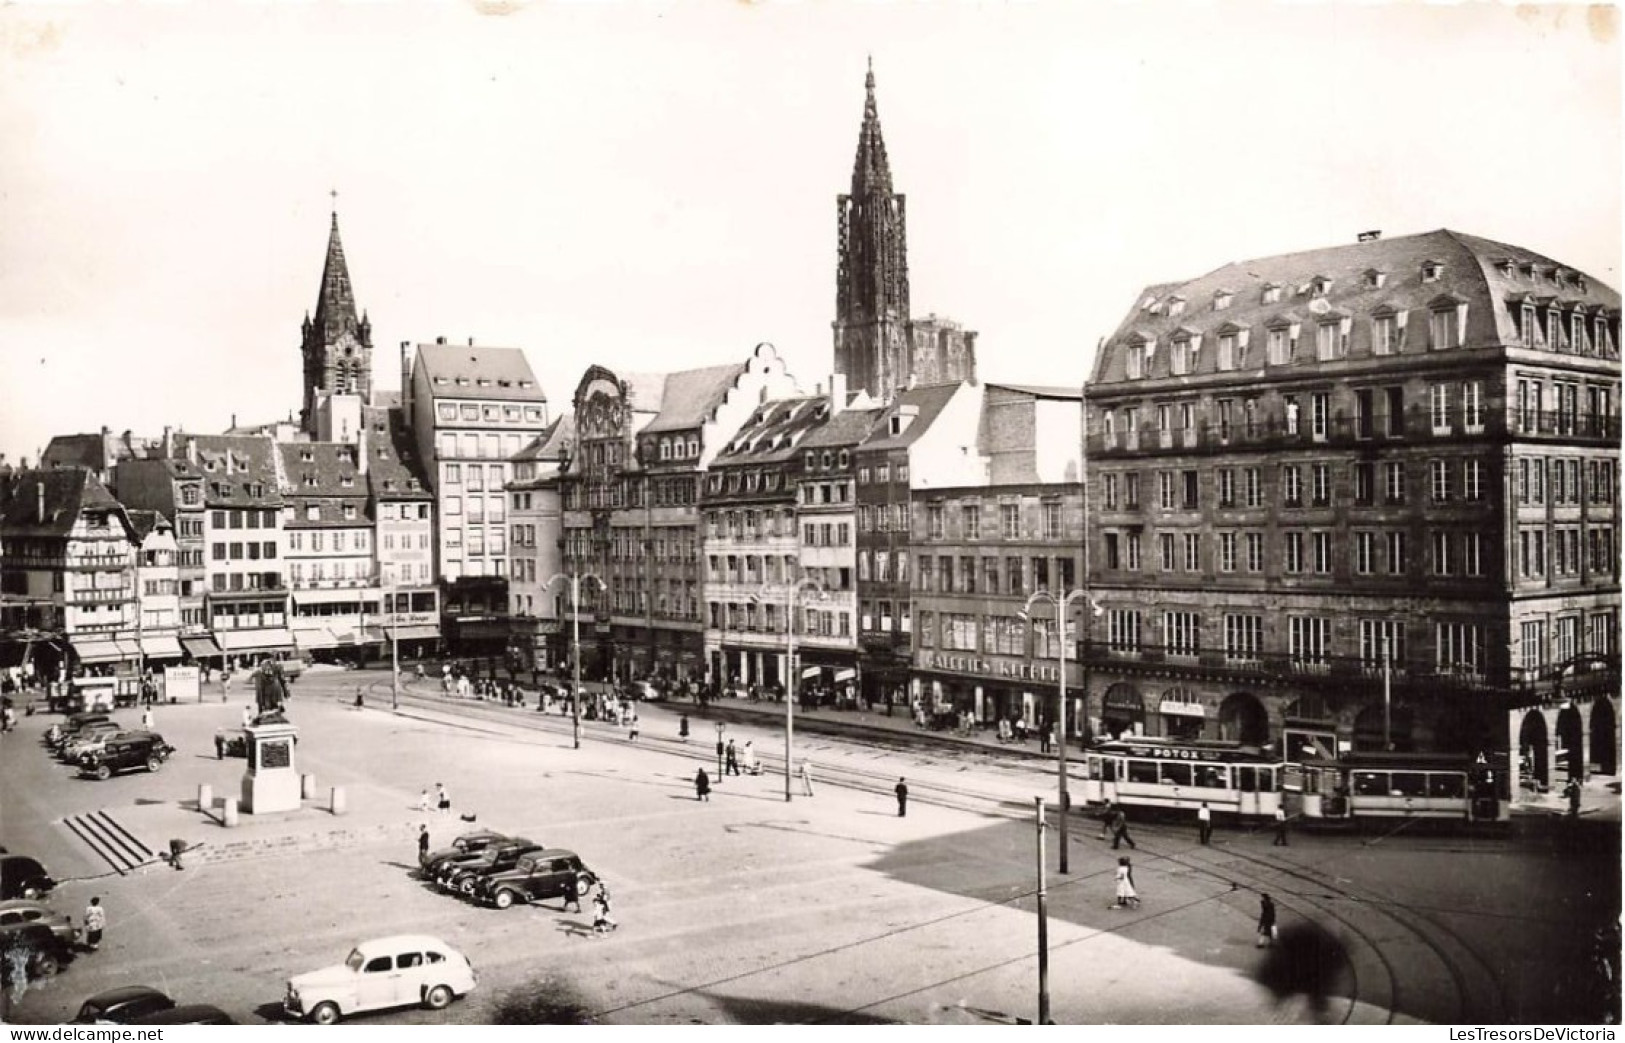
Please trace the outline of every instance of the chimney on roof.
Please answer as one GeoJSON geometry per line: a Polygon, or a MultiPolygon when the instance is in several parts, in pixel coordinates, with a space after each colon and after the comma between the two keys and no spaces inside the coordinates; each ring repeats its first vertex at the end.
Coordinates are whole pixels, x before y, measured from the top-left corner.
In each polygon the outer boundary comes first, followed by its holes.
{"type": "Polygon", "coordinates": [[[443,346],[447,344],[447,338],[444,336],[437,336],[435,343],[438,345],[443,346]]]}
{"type": "Polygon", "coordinates": [[[173,430],[169,425],[165,425],[163,429],[162,446],[162,456],[167,459],[173,456],[173,430]]]}
{"type": "Polygon", "coordinates": [[[1379,240],[1382,234],[1380,230],[1370,230],[1358,234],[1357,240],[1362,243],[1379,240]]]}
{"type": "Polygon", "coordinates": [[[45,497],[44,482],[43,478],[39,478],[36,482],[37,523],[42,525],[46,522],[45,505],[45,497]]]}
{"type": "Polygon", "coordinates": [[[475,346],[475,338],[471,336],[468,339],[468,346],[472,347],[475,346]]]}
{"type": "Polygon", "coordinates": [[[237,424],[237,416],[234,412],[231,416],[230,426],[231,430],[235,431],[237,424]]]}

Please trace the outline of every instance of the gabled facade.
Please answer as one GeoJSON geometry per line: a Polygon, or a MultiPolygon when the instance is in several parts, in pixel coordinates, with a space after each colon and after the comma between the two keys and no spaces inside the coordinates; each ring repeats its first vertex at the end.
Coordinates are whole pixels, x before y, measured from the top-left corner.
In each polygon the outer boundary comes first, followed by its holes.
{"type": "Polygon", "coordinates": [[[618,374],[599,366],[590,367],[577,387],[574,403],[577,442],[561,475],[565,571],[594,578],[581,584],[583,667],[592,676],[656,676],[675,679],[699,678],[705,674],[700,476],[723,446],[764,400],[796,393],[794,382],[771,345],[762,344],[742,363],[658,375],[618,374]]]}
{"type": "Polygon", "coordinates": [[[988,461],[980,446],[984,386],[962,383],[917,387],[899,393],[853,452],[857,519],[855,534],[860,670],[865,701],[900,705],[908,699],[912,648],[910,517],[914,490],[983,484],[988,478],[988,461]]]}
{"type": "Polygon", "coordinates": [[[178,640],[181,630],[181,605],[177,541],[174,529],[167,518],[158,511],[126,510],[136,545],[135,558],[138,619],[136,639],[141,651],[141,662],[146,669],[154,670],[166,665],[179,665],[185,654],[178,640]]]}
{"type": "Polygon", "coordinates": [[[1086,651],[1091,665],[1090,713],[1098,731],[1196,735],[1321,748],[1524,751],[1546,782],[1559,747],[1616,770],[1618,647],[1619,295],[1607,286],[1526,249],[1447,230],[1235,263],[1193,280],[1148,288],[1098,354],[1090,389],[1090,587],[1108,611],[1086,651]],[[1537,703],[1556,687],[1572,704],[1519,714],[1510,741],[1496,716],[1504,707],[1537,703]],[[1385,661],[1393,686],[1391,725],[1385,727],[1381,692],[1385,661]]]}
{"type": "Polygon", "coordinates": [[[14,472],[0,487],[0,537],[7,553],[0,565],[0,594],[32,606],[35,623],[54,637],[35,647],[36,676],[52,682],[91,672],[134,676],[140,656],[135,531],[126,512],[92,471],[76,467],[14,472]]]}
{"type": "Polygon", "coordinates": [[[364,416],[365,431],[359,447],[367,462],[365,470],[375,526],[373,537],[379,583],[383,596],[383,616],[367,622],[367,636],[398,644],[399,656],[411,658],[434,652],[440,641],[440,589],[434,574],[434,499],[418,460],[410,429],[400,408],[367,407],[364,416]]]}
{"type": "Polygon", "coordinates": [[[576,436],[572,412],[558,417],[547,431],[513,458],[513,479],[508,483],[510,538],[513,560],[509,585],[510,613],[514,622],[514,648],[519,655],[521,669],[552,670],[568,661],[561,620],[570,595],[553,579],[563,571],[562,538],[562,507],[559,491],[559,473],[576,436]]]}
{"type": "MultiPolygon", "coordinates": [[[[161,514],[173,523],[176,576],[178,588],[178,627],[183,646],[194,655],[214,656],[218,651],[209,638],[205,609],[205,596],[208,586],[205,558],[207,546],[205,538],[206,517],[203,474],[189,459],[172,457],[167,450],[160,458],[124,460],[115,470],[115,495],[130,511],[144,510],[161,514]]],[[[173,435],[168,436],[168,444],[173,447],[173,435]]]]}
{"type": "Polygon", "coordinates": [[[368,461],[360,446],[348,443],[298,442],[278,445],[282,499],[283,565],[290,597],[289,629],[299,653],[321,661],[365,659],[366,646],[376,640],[366,629],[368,620],[376,622],[382,610],[374,537],[375,526],[366,473],[368,461]]]}
{"type": "Polygon", "coordinates": [[[294,647],[288,627],[288,595],[282,557],[283,502],[276,445],[268,436],[197,435],[176,433],[171,447],[177,459],[185,459],[201,477],[205,512],[204,539],[207,550],[204,561],[208,589],[205,598],[205,619],[221,655],[227,659],[249,664],[263,657],[292,654],[294,647]]]}

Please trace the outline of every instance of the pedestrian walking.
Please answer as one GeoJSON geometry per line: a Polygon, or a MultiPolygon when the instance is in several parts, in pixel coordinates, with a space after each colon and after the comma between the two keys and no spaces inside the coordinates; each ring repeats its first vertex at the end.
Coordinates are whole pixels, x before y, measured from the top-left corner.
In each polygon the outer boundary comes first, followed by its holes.
{"type": "Polygon", "coordinates": [[[743,749],[743,757],[744,769],[748,774],[755,775],[760,774],[760,768],[758,764],[753,746],[753,740],[747,740],[743,749]]]}
{"type": "Polygon", "coordinates": [[[452,806],[448,791],[442,783],[436,783],[436,803],[438,811],[442,813],[449,813],[452,806]]]}
{"type": "Polygon", "coordinates": [[[417,806],[417,810],[421,812],[427,812],[432,809],[433,804],[429,789],[426,786],[420,793],[420,795],[417,806]]]}
{"type": "Polygon", "coordinates": [[[1257,936],[1256,947],[1262,948],[1271,946],[1278,935],[1276,907],[1270,895],[1264,892],[1260,897],[1260,910],[1257,928],[1257,936]]]}
{"type": "Polygon", "coordinates": [[[1272,841],[1272,846],[1289,846],[1287,830],[1288,821],[1284,808],[1278,806],[1274,813],[1274,837],[1272,841]]]}
{"type": "Polygon", "coordinates": [[[629,741],[636,742],[639,735],[639,721],[637,713],[633,712],[630,717],[629,726],[629,741]]]}
{"type": "Polygon", "coordinates": [[[358,710],[364,709],[364,695],[362,686],[357,685],[355,689],[354,702],[354,708],[358,710]]]}
{"type": "Polygon", "coordinates": [[[803,793],[805,797],[810,797],[814,796],[814,791],[809,762],[804,758],[800,766],[800,775],[803,785],[803,793]]]}
{"type": "Polygon", "coordinates": [[[90,952],[98,951],[107,923],[106,909],[101,904],[101,897],[92,897],[89,904],[84,913],[85,935],[86,946],[90,952]]]}
{"type": "Polygon", "coordinates": [[[726,767],[726,774],[739,775],[740,771],[737,755],[737,751],[734,740],[730,738],[727,742],[725,751],[726,767]]]}
{"type": "Polygon", "coordinates": [[[1105,803],[1100,816],[1101,826],[1100,839],[1104,841],[1109,839],[1111,830],[1113,826],[1115,817],[1115,805],[1109,798],[1105,803]]]}
{"type": "Polygon", "coordinates": [[[1580,811],[1582,788],[1577,778],[1571,778],[1565,786],[1564,793],[1568,800],[1568,818],[1578,818],[1580,811]]]}
{"type": "Polygon", "coordinates": [[[894,789],[896,795],[898,810],[898,817],[906,817],[907,800],[909,791],[904,778],[900,777],[894,789]]]}
{"type": "Polygon", "coordinates": [[[150,706],[143,710],[141,718],[141,725],[143,730],[148,731],[152,731],[154,724],[154,715],[150,706]]]}
{"type": "Polygon", "coordinates": [[[578,871],[575,875],[562,897],[561,909],[565,912],[573,912],[578,914],[582,912],[580,897],[588,888],[582,873],[578,871]]]}
{"type": "Polygon", "coordinates": [[[618,928],[618,924],[611,915],[611,899],[606,885],[600,883],[600,887],[594,898],[595,914],[593,927],[595,934],[604,934],[612,932],[618,928]]]}
{"type": "Polygon", "coordinates": [[[697,801],[709,802],[710,780],[703,766],[702,767],[697,770],[694,780],[697,801]]]}
{"type": "Polygon", "coordinates": [[[417,838],[418,860],[420,865],[424,864],[428,858],[430,850],[430,836],[427,824],[420,824],[420,831],[417,838]]]}
{"type": "Polygon", "coordinates": [[[1112,908],[1123,908],[1127,907],[1138,908],[1140,901],[1133,879],[1131,859],[1127,855],[1119,858],[1115,873],[1115,898],[1112,908]]]}
{"type": "Polygon", "coordinates": [[[1203,845],[1210,844],[1212,829],[1212,813],[1208,803],[1204,801],[1200,806],[1197,813],[1199,828],[1199,843],[1203,845]]]}
{"type": "Polygon", "coordinates": [[[1126,814],[1122,808],[1118,807],[1115,812],[1112,822],[1112,848],[1116,851],[1121,843],[1126,842],[1131,849],[1138,847],[1129,834],[1126,814]]]}
{"type": "Polygon", "coordinates": [[[689,739],[690,731],[689,720],[688,715],[685,713],[680,716],[679,729],[679,738],[685,742],[689,739]]]}

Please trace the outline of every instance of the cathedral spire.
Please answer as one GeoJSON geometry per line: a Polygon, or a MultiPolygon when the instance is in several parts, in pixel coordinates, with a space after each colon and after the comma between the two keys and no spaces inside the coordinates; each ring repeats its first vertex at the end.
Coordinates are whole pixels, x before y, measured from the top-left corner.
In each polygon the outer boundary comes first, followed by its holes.
{"type": "Polygon", "coordinates": [[[892,195],[892,180],[879,120],[875,91],[875,81],[871,56],[865,80],[866,96],[863,120],[853,170],[851,194],[858,197],[872,193],[892,195]]]}
{"type": "Polygon", "coordinates": [[[332,215],[329,240],[314,318],[315,328],[331,339],[343,333],[355,333],[358,326],[355,303],[340,236],[336,210],[332,215]]]}

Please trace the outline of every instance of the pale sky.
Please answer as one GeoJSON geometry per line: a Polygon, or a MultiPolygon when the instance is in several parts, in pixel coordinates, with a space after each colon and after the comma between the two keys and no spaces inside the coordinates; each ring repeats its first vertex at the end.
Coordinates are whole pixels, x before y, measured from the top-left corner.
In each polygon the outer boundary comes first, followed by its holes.
{"type": "Polygon", "coordinates": [[[399,342],[448,338],[524,348],[557,414],[589,363],[647,372],[739,361],[758,341],[774,342],[808,390],[830,371],[836,252],[835,197],[848,186],[862,111],[865,57],[874,56],[880,114],[897,190],[906,194],[913,312],[947,315],[977,330],[983,378],[1075,385],[1145,284],[1193,277],[1230,261],[1348,242],[1368,228],[1393,236],[1446,227],[1528,247],[1620,288],[1620,54],[1617,10],[1488,6],[858,3],[258,3],[6,5],[0,17],[0,453],[33,459],[52,434],[110,429],[155,435],[167,424],[198,432],[284,417],[300,405],[299,323],[316,301],[334,189],[354,289],[373,322],[377,388],[399,386],[399,342]]]}

